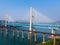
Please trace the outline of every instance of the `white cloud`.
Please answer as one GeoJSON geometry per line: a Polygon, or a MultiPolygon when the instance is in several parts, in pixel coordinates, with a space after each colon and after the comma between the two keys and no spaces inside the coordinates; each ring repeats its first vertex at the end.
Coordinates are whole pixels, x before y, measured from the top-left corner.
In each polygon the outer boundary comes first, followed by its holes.
{"type": "MultiPolygon", "coordinates": [[[[39,12],[34,9],[33,11],[35,11],[33,13],[34,17],[33,22],[36,23],[50,23],[55,21],[51,19],[47,16],[46,16],[43,14],[39,12]]],[[[23,18],[19,18],[23,21],[29,21],[30,19],[29,15],[30,17],[29,12],[28,10],[27,12],[25,12],[24,16],[21,17],[23,18]]],[[[8,19],[8,21],[14,21],[10,15],[6,15],[6,16],[8,19]]]]}
{"type": "Polygon", "coordinates": [[[34,14],[34,23],[51,23],[55,21],[53,20],[41,13],[35,10],[33,10],[34,12],[33,16],[34,14]]]}
{"type": "MultiPolygon", "coordinates": [[[[47,16],[46,16],[43,14],[39,12],[34,9],[33,12],[34,17],[33,22],[34,23],[51,23],[55,21],[51,19],[47,16]]],[[[30,17],[29,12],[29,11],[25,14],[24,15],[21,20],[24,21],[29,21],[30,19],[29,15],[30,17]]]]}

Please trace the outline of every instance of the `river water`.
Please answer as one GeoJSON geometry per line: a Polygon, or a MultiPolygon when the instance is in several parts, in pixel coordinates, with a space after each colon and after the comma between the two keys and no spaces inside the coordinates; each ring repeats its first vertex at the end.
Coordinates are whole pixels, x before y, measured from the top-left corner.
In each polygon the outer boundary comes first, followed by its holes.
{"type": "MultiPolygon", "coordinates": [[[[15,33],[15,37],[12,36],[12,30],[9,30],[9,33],[7,37],[6,35],[6,31],[4,29],[1,33],[1,29],[0,31],[0,45],[35,45],[41,43],[43,38],[41,37],[43,37],[42,34],[37,33],[37,37],[36,35],[37,39],[36,43],[34,40],[34,36],[32,36],[32,37],[29,41],[28,38],[28,32],[24,32],[24,39],[22,39],[22,32],[20,32],[20,37],[18,39],[16,31],[15,33]]],[[[50,32],[52,30],[44,29],[36,29],[36,31],[46,32],[50,32]]],[[[46,35],[46,41],[49,40],[48,35],[46,35]]]]}

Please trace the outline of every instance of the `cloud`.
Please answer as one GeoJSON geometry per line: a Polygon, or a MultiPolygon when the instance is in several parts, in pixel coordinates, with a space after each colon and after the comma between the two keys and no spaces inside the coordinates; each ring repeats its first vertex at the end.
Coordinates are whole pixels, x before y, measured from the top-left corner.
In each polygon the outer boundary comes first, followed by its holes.
{"type": "MultiPolygon", "coordinates": [[[[34,19],[33,17],[33,23],[51,23],[55,21],[51,19],[47,16],[46,16],[43,14],[34,9],[33,10],[34,19]]],[[[30,17],[29,12],[29,11],[25,14],[24,15],[21,20],[25,21],[29,21],[30,19],[29,15],[30,17]]]]}
{"type": "MultiPolygon", "coordinates": [[[[37,11],[37,10],[34,9],[33,12],[34,17],[33,22],[34,23],[51,23],[55,21],[53,20],[47,16],[43,14],[42,13],[37,11]]],[[[30,17],[29,13],[30,15],[29,11],[28,9],[28,11],[23,14],[25,15],[21,15],[20,20],[25,21],[30,21],[30,17]]],[[[9,20],[7,21],[14,21],[10,15],[6,15],[6,16],[9,20]]],[[[19,20],[19,19],[18,18],[18,20],[19,20]]]]}
{"type": "Polygon", "coordinates": [[[34,23],[51,23],[55,21],[51,19],[47,16],[46,16],[43,14],[34,9],[33,11],[34,13],[33,12],[34,18],[34,23]]]}

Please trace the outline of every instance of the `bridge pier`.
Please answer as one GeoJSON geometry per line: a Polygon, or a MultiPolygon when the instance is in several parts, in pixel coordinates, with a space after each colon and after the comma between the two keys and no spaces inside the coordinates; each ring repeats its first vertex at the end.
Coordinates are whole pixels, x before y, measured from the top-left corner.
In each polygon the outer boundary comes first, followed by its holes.
{"type": "Polygon", "coordinates": [[[1,33],[3,33],[2,27],[1,29],[1,33]]]}
{"type": "Polygon", "coordinates": [[[54,35],[53,44],[54,45],[56,45],[56,37],[54,35]]]}
{"type": "Polygon", "coordinates": [[[31,36],[32,32],[30,30],[28,33],[28,40],[32,39],[31,38],[31,36]]]}
{"type": "Polygon", "coordinates": [[[6,27],[6,36],[8,36],[8,29],[6,27]]]}
{"type": "Polygon", "coordinates": [[[15,35],[15,30],[13,30],[13,38],[15,35]]]}
{"type": "Polygon", "coordinates": [[[1,28],[1,33],[3,37],[3,28],[1,28]]]}
{"type": "Polygon", "coordinates": [[[55,29],[52,29],[51,33],[52,33],[52,36],[55,36],[53,34],[56,34],[55,29]]]}
{"type": "Polygon", "coordinates": [[[45,33],[43,33],[43,43],[42,41],[43,44],[46,43],[45,40],[45,33]]]}
{"type": "Polygon", "coordinates": [[[36,42],[37,41],[36,36],[36,31],[34,34],[34,41],[36,42]]]}
{"type": "Polygon", "coordinates": [[[35,29],[33,29],[34,41],[36,42],[37,41],[36,38],[36,33],[35,29]]]}
{"type": "Polygon", "coordinates": [[[17,30],[17,36],[19,39],[20,34],[19,30],[18,32],[17,30]]]}
{"type": "Polygon", "coordinates": [[[28,31],[28,41],[30,39],[29,35],[30,35],[28,31]]]}
{"type": "Polygon", "coordinates": [[[22,39],[24,39],[24,31],[22,31],[22,39]]]}

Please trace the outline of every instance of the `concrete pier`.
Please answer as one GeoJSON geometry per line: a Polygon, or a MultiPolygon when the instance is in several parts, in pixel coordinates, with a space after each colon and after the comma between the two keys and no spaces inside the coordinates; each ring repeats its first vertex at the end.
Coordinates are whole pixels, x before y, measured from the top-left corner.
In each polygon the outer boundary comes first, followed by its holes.
{"type": "Polygon", "coordinates": [[[36,32],[34,28],[33,30],[33,34],[35,43],[37,41],[36,34],[36,32]]]}
{"type": "Polygon", "coordinates": [[[29,31],[28,34],[28,41],[30,39],[29,35],[29,31]]]}
{"type": "Polygon", "coordinates": [[[42,41],[43,44],[46,43],[45,40],[45,33],[43,33],[43,43],[42,41]]]}
{"type": "Polygon", "coordinates": [[[22,31],[22,37],[24,40],[24,31],[22,31]]]}
{"type": "Polygon", "coordinates": [[[8,29],[6,27],[6,36],[8,36],[8,29]]]}
{"type": "Polygon", "coordinates": [[[13,38],[15,35],[15,30],[13,30],[13,38]]]}
{"type": "Polygon", "coordinates": [[[18,32],[17,30],[17,36],[19,39],[20,34],[19,30],[18,32]]]}
{"type": "Polygon", "coordinates": [[[34,41],[36,42],[37,41],[36,36],[36,31],[34,34],[34,41]]]}
{"type": "Polygon", "coordinates": [[[28,32],[28,40],[30,40],[32,35],[32,32],[28,32]]]}
{"type": "Polygon", "coordinates": [[[51,30],[52,36],[53,38],[54,35],[52,34],[56,34],[56,33],[55,29],[53,29],[51,30]]]}
{"type": "Polygon", "coordinates": [[[56,45],[56,37],[54,35],[53,45],[56,45]]]}
{"type": "Polygon", "coordinates": [[[1,33],[3,33],[2,27],[1,29],[1,33]]]}
{"type": "Polygon", "coordinates": [[[56,36],[52,34],[57,34],[56,33],[55,29],[52,29],[51,32],[52,36],[51,34],[51,37],[49,37],[53,39],[53,45],[56,45],[56,36]]]}

